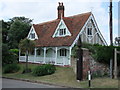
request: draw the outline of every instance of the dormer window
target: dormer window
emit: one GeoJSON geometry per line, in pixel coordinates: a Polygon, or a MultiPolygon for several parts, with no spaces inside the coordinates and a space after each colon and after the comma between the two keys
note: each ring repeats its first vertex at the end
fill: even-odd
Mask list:
{"type": "Polygon", "coordinates": [[[54,38],[55,37],[62,37],[71,36],[71,34],[67,27],[62,19],[61,20],[56,29],[52,37],[54,38]]]}
{"type": "Polygon", "coordinates": [[[32,40],[33,39],[35,38],[35,33],[31,33],[30,35],[32,40]]]}
{"type": "Polygon", "coordinates": [[[32,26],[27,38],[31,40],[35,40],[39,38],[38,37],[35,30],[33,26],[32,26]]]}
{"type": "Polygon", "coordinates": [[[59,34],[60,36],[65,35],[66,35],[66,28],[62,29],[60,29],[59,34]]]}

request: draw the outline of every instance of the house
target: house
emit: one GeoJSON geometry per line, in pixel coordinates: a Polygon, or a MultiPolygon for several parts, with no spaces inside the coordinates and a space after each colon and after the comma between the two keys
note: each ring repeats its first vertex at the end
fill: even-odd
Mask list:
{"type": "MultiPolygon", "coordinates": [[[[66,17],[64,16],[64,12],[65,8],[63,4],[64,3],[59,3],[59,5],[57,9],[58,11],[58,15],[57,19],[50,21],[38,24],[33,24],[31,28],[27,37],[27,38],[31,40],[35,40],[36,44],[36,46],[33,52],[29,55],[28,62],[35,63],[42,63],[40,64],[52,63],[52,64],[65,66],[66,65],[70,66],[71,64],[71,55],[72,49],[77,42],[77,41],[80,35],[81,39],[81,41],[93,44],[98,44],[96,43],[103,45],[107,45],[107,44],[98,27],[94,17],[92,13],[90,12],[77,15],[66,17]]],[[[25,60],[26,57],[21,54],[21,51],[19,55],[19,56],[19,61],[21,62],[25,62],[26,58],[25,60]]]]}

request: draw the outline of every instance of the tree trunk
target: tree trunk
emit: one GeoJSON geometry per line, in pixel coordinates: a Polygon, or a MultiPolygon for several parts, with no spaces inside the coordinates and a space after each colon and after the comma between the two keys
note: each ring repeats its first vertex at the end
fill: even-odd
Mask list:
{"type": "Polygon", "coordinates": [[[25,71],[27,74],[28,70],[28,49],[26,52],[26,69],[25,71]]]}

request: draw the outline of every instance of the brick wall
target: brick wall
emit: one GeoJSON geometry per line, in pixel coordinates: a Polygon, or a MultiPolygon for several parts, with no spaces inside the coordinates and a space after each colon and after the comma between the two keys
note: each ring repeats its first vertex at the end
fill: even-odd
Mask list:
{"type": "MultiPolygon", "coordinates": [[[[91,73],[94,74],[100,74],[101,72],[102,75],[109,72],[108,66],[107,66],[103,64],[101,64],[97,62],[92,58],[90,53],[88,49],[84,48],[82,48],[83,52],[83,79],[86,79],[88,75],[88,71],[91,70],[91,73]]],[[[77,66],[76,61],[77,59],[72,57],[71,60],[73,69],[76,75],[76,64],[77,66]]]]}

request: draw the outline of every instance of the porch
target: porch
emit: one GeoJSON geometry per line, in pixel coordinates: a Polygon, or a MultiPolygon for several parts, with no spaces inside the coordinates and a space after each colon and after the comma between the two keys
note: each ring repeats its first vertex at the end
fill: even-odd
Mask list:
{"type": "MultiPolygon", "coordinates": [[[[71,48],[69,47],[45,47],[41,48],[35,48],[33,52],[32,51],[28,57],[28,62],[33,63],[48,64],[61,65],[59,66],[71,65],[71,56],[70,58],[71,54],[71,48]]],[[[19,61],[22,62],[26,62],[26,55],[21,54],[21,52],[19,49],[19,61]]]]}

